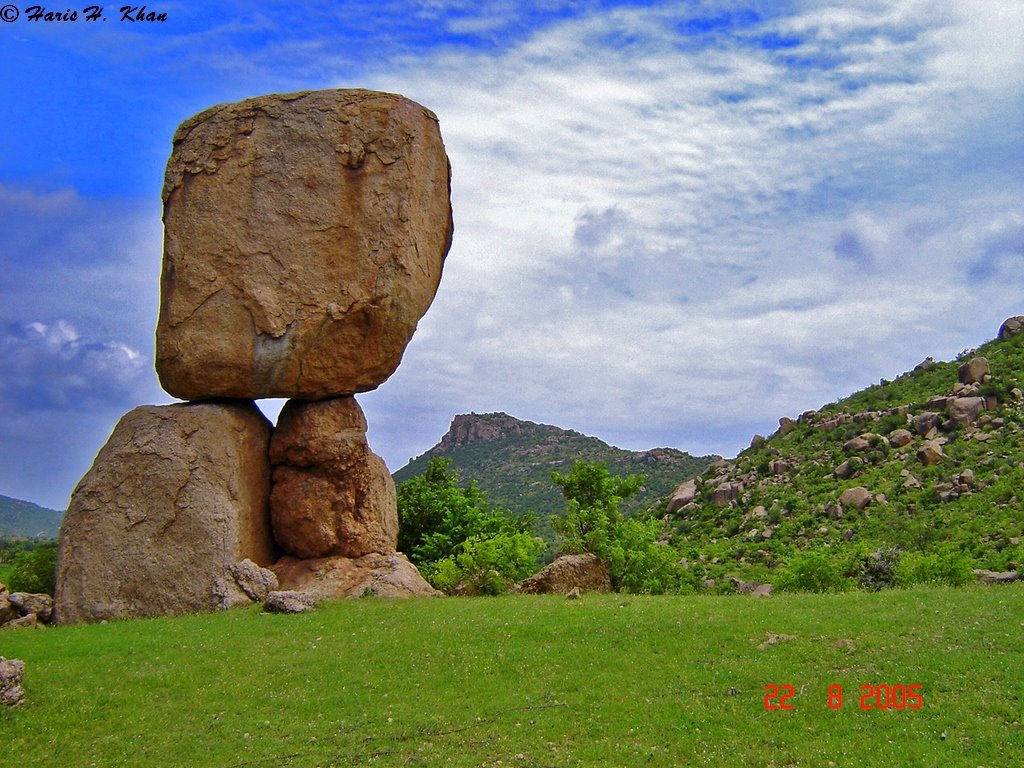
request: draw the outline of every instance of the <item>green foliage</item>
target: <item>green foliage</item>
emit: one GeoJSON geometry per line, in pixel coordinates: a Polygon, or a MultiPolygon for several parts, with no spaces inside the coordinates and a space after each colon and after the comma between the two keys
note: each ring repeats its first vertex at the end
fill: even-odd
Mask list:
{"type": "Polygon", "coordinates": [[[608,564],[613,585],[616,589],[635,593],[658,594],[691,590],[686,573],[679,565],[679,552],[658,541],[666,528],[660,520],[650,519],[624,518],[620,508],[622,501],[637,492],[643,485],[643,478],[637,475],[618,477],[611,474],[606,466],[600,463],[576,461],[568,474],[552,473],[552,480],[561,489],[566,502],[566,513],[562,516],[552,518],[552,523],[560,538],[560,551],[568,553],[590,552],[608,564]]]}
{"type": "Polygon", "coordinates": [[[460,487],[458,470],[452,469],[450,459],[436,458],[431,460],[423,474],[405,481],[398,487],[399,549],[407,553],[423,574],[436,587],[448,592],[462,585],[467,591],[485,594],[496,594],[507,589],[511,583],[528,575],[536,568],[538,554],[543,548],[543,541],[529,533],[534,519],[530,516],[515,518],[503,510],[491,507],[475,483],[460,487]]]}
{"type": "Polygon", "coordinates": [[[944,551],[945,552],[927,554],[919,553],[908,553],[903,556],[895,570],[895,581],[897,585],[905,587],[924,584],[937,584],[951,586],[959,586],[969,583],[973,578],[971,559],[962,552],[944,551]]]}
{"type": "Polygon", "coordinates": [[[10,592],[25,592],[54,594],[56,575],[57,543],[41,544],[30,550],[26,549],[16,555],[10,565],[8,588],[10,592]]]}
{"type": "Polygon", "coordinates": [[[818,551],[809,551],[794,556],[778,580],[775,585],[780,591],[821,593],[846,591],[851,585],[849,580],[845,578],[840,568],[833,559],[818,551]]]}

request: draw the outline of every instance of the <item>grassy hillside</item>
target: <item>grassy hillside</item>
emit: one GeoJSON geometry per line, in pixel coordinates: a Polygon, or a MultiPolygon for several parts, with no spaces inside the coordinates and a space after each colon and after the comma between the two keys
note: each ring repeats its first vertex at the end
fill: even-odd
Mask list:
{"type": "Polygon", "coordinates": [[[542,518],[565,511],[565,503],[560,491],[551,481],[551,471],[567,473],[576,460],[604,462],[616,475],[642,474],[645,478],[645,489],[628,502],[627,509],[639,508],[670,493],[682,479],[695,476],[706,468],[714,457],[695,457],[677,449],[659,448],[644,452],[630,451],[611,446],[597,438],[557,427],[515,419],[504,414],[470,414],[456,417],[453,428],[439,444],[394,473],[396,483],[423,473],[431,457],[448,456],[464,482],[476,481],[491,503],[519,513],[534,511],[542,518]]]}
{"type": "Polygon", "coordinates": [[[526,596],[489,599],[357,600],[327,604],[309,615],[273,616],[246,609],[220,614],[3,633],[3,654],[27,662],[27,705],[0,713],[6,751],[22,766],[283,766],[290,768],[369,765],[466,766],[825,766],[880,765],[972,767],[1024,765],[1024,585],[817,595],[779,595],[769,600],[706,596],[675,597],[585,596],[579,600],[526,596]],[[921,685],[922,709],[860,710],[861,685],[921,685]],[[766,684],[793,685],[792,711],[765,711],[766,684]],[[830,685],[843,686],[843,705],[835,711],[826,705],[830,685]]]}
{"type": "Polygon", "coordinates": [[[0,495],[0,538],[31,538],[56,539],[64,513],[42,507],[32,503],[0,495]]]}
{"type": "Polygon", "coordinates": [[[999,571],[1017,569],[1024,563],[1024,407],[1019,390],[1024,386],[1024,333],[1007,339],[993,341],[950,362],[931,363],[784,424],[776,434],[708,470],[698,481],[696,499],[675,514],[673,541],[703,579],[714,579],[719,589],[728,575],[774,583],[785,578],[784,568],[812,552],[821,557],[814,561],[804,557],[803,566],[829,569],[845,586],[872,585],[872,579],[887,570],[909,577],[922,573],[981,568],[999,571]],[[955,424],[941,399],[957,389],[959,365],[976,356],[986,357],[992,378],[978,387],[977,396],[990,397],[990,408],[971,424],[955,424]],[[859,509],[843,492],[858,487],[869,493],[869,503],[859,509]],[[926,413],[934,413],[937,429],[930,437],[921,434],[926,413]],[[921,450],[937,444],[942,452],[930,461],[921,450]]]}

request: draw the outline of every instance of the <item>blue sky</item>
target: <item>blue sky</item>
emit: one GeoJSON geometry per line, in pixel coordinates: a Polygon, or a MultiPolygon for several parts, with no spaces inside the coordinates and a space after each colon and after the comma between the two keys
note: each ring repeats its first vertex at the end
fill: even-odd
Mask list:
{"type": "Polygon", "coordinates": [[[161,249],[160,190],[172,134],[180,121],[213,104],[266,93],[333,87],[363,87],[402,93],[437,112],[452,165],[456,235],[439,292],[394,377],[360,399],[370,423],[370,444],[394,470],[435,443],[455,413],[497,411],[575,429],[636,450],[662,445],[729,456],[791,416],[908,369],[928,355],[946,359],[993,336],[1004,317],[1024,313],[1024,35],[1024,5],[1014,0],[595,2],[395,2],[155,3],[146,10],[167,13],[166,23],[123,23],[116,6],[105,6],[106,22],[33,22],[19,3],[20,19],[0,25],[0,65],[5,84],[5,120],[0,123],[0,493],[61,508],[120,415],[139,404],[170,402],[157,383],[152,364],[161,249]]]}

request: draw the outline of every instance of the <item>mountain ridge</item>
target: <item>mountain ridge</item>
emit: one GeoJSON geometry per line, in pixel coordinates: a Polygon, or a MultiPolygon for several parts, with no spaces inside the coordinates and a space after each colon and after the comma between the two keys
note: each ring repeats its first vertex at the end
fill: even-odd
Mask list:
{"type": "Polygon", "coordinates": [[[59,531],[64,512],[50,509],[33,503],[6,496],[0,494],[0,537],[13,538],[56,539],[59,531]]]}
{"type": "Polygon", "coordinates": [[[437,444],[392,474],[398,483],[422,473],[430,459],[438,457],[450,458],[463,482],[477,482],[491,503],[521,514],[532,511],[542,518],[564,511],[564,501],[559,490],[551,481],[551,471],[568,472],[576,460],[604,462],[615,474],[642,474],[645,478],[645,488],[626,504],[627,511],[640,508],[672,491],[680,474],[692,477],[718,456],[695,457],[675,448],[654,448],[647,451],[631,451],[612,446],[597,438],[569,429],[519,419],[503,412],[471,413],[454,415],[449,429],[437,444]]]}

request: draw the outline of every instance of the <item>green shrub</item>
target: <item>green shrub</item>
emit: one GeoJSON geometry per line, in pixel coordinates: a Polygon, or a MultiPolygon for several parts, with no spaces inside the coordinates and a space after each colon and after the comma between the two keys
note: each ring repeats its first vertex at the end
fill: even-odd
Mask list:
{"type": "Polygon", "coordinates": [[[32,550],[23,551],[16,555],[11,564],[8,588],[10,592],[19,592],[44,593],[53,595],[55,586],[56,576],[57,543],[48,543],[40,545],[32,550]]]}
{"type": "Polygon", "coordinates": [[[971,558],[961,552],[945,551],[947,552],[927,554],[912,552],[904,554],[895,570],[895,584],[905,587],[921,584],[942,584],[952,586],[959,586],[970,582],[973,578],[971,558]]]}
{"type": "Polygon", "coordinates": [[[795,555],[777,580],[775,586],[781,591],[804,592],[814,592],[818,593],[843,591],[851,585],[842,573],[842,569],[828,557],[816,550],[795,555]]]}

